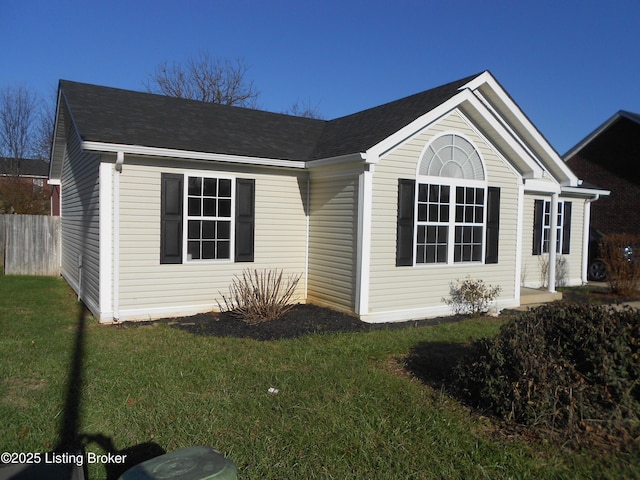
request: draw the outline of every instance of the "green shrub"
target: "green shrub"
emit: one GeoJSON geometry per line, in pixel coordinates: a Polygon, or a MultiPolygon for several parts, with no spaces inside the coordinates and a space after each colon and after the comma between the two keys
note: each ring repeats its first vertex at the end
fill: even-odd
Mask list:
{"type": "Polygon", "coordinates": [[[227,296],[221,294],[224,305],[218,304],[220,310],[234,313],[247,323],[257,323],[271,321],[281,317],[292,307],[291,300],[302,275],[292,276],[284,280],[282,270],[252,270],[247,269],[239,276],[235,275],[227,296]]]}
{"type": "Polygon", "coordinates": [[[499,294],[501,290],[501,286],[495,286],[487,285],[480,279],[472,279],[469,275],[463,280],[457,280],[450,284],[450,294],[451,298],[442,300],[449,306],[455,314],[470,314],[474,316],[486,312],[490,304],[499,294]]]}
{"type": "Polygon", "coordinates": [[[597,430],[612,435],[638,435],[640,431],[640,312],[628,308],[617,310],[610,307],[571,304],[543,306],[523,313],[504,326],[496,337],[473,342],[470,354],[455,367],[453,377],[453,389],[471,404],[494,413],[498,416],[531,426],[540,426],[570,434],[587,430],[597,430]]]}

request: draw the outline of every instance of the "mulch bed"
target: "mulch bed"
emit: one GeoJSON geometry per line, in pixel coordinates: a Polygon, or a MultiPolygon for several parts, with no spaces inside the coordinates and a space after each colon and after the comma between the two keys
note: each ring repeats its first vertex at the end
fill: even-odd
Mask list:
{"type": "MultiPolygon", "coordinates": [[[[206,313],[187,317],[158,320],[171,326],[197,335],[208,336],[246,338],[262,341],[295,338],[311,334],[322,334],[344,332],[363,332],[377,330],[388,330],[414,327],[459,321],[464,318],[459,316],[402,322],[372,324],[361,321],[354,317],[337,311],[308,304],[300,304],[295,306],[279,319],[258,324],[247,324],[236,316],[230,313],[206,313]]],[[[125,322],[119,325],[127,327],[150,325],[157,322],[125,322]]]]}

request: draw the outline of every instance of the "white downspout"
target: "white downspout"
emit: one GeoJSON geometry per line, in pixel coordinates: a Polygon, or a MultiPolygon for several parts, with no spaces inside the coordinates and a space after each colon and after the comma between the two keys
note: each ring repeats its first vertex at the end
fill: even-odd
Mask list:
{"type": "Polygon", "coordinates": [[[583,221],[583,238],[582,257],[581,280],[583,285],[588,283],[588,266],[589,244],[589,231],[591,203],[599,199],[600,195],[596,194],[593,198],[586,199],[584,208],[583,221]]]}
{"type": "Polygon", "coordinates": [[[558,194],[553,192],[551,199],[551,204],[549,232],[549,251],[548,274],[548,290],[551,294],[556,292],[555,286],[556,280],[556,264],[557,254],[556,250],[557,236],[557,226],[558,204],[558,194]]]}
{"type": "Polygon", "coordinates": [[[114,168],[114,176],[113,187],[114,191],[113,198],[113,282],[113,311],[114,321],[119,321],[119,315],[119,254],[120,234],[119,230],[120,220],[120,175],[122,171],[124,160],[124,151],[117,152],[116,162],[114,168]]]}
{"type": "Polygon", "coordinates": [[[305,263],[305,269],[304,302],[307,303],[308,299],[309,266],[310,231],[310,173],[311,172],[307,171],[306,186],[306,203],[305,207],[306,219],[306,230],[305,263]]]}

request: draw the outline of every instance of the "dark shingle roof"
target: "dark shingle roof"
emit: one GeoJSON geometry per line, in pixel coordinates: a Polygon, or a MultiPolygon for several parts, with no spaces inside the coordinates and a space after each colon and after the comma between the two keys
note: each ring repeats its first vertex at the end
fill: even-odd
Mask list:
{"type": "Polygon", "coordinates": [[[16,175],[47,178],[49,174],[49,163],[42,160],[8,158],[0,157],[0,175],[7,175],[12,176],[16,175]]]}
{"type": "Polygon", "coordinates": [[[354,114],[329,121],[292,116],[251,109],[221,105],[61,80],[60,85],[82,140],[91,141],[253,157],[304,161],[366,151],[395,132],[455,95],[460,88],[477,75],[474,75],[436,88],[354,114]]]}

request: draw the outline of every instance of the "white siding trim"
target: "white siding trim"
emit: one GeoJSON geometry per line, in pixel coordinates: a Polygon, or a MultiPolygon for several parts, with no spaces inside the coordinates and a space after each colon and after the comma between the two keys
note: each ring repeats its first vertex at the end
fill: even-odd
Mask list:
{"type": "Polygon", "coordinates": [[[371,234],[373,183],[373,175],[374,165],[368,165],[368,168],[359,175],[358,208],[357,243],[356,284],[355,310],[359,315],[363,315],[368,311],[369,307],[371,254],[371,234]]]}
{"type": "MultiPolygon", "coordinates": [[[[207,313],[217,310],[218,306],[216,304],[208,303],[210,304],[184,305],[160,307],[121,309],[119,313],[120,318],[115,321],[139,321],[178,317],[183,317],[193,315],[200,313],[207,313]]],[[[113,316],[109,320],[109,316],[102,314],[100,321],[104,323],[114,320],[113,316]]]]}
{"type": "Polygon", "coordinates": [[[518,305],[520,304],[520,286],[522,282],[521,275],[522,277],[522,259],[523,243],[524,221],[523,217],[524,211],[524,185],[518,184],[518,191],[517,221],[516,228],[516,241],[514,283],[516,287],[515,294],[515,299],[518,305]]]}
{"type": "Polygon", "coordinates": [[[114,236],[113,225],[113,207],[115,200],[114,194],[117,195],[114,191],[113,178],[113,165],[108,163],[101,163],[99,169],[99,215],[100,245],[100,263],[99,312],[107,311],[112,309],[113,291],[113,268],[115,264],[113,254],[113,242],[114,236]]]}
{"type": "MultiPolygon", "coordinates": [[[[375,323],[398,322],[418,320],[451,315],[451,308],[445,305],[399,310],[373,312],[359,316],[361,320],[368,323],[375,323]]],[[[519,300],[512,298],[498,300],[492,304],[498,310],[519,306],[519,300]]]]}

